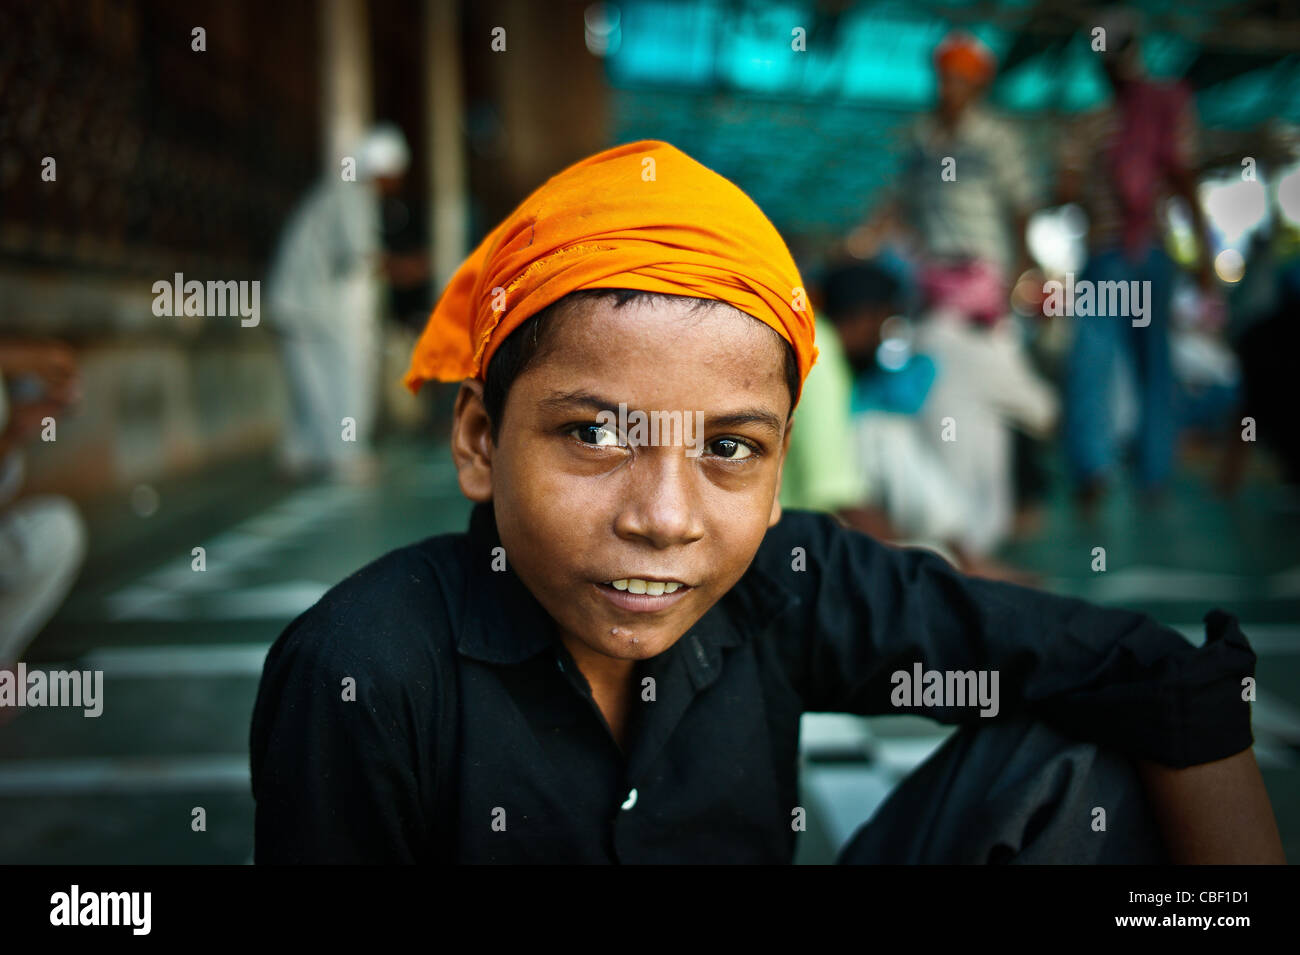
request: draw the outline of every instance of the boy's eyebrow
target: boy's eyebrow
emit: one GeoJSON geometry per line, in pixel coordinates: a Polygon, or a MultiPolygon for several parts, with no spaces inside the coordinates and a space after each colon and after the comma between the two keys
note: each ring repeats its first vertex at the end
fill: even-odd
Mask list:
{"type": "Polygon", "coordinates": [[[598,410],[607,410],[616,411],[619,403],[584,391],[571,391],[569,392],[557,392],[541,399],[538,403],[543,411],[557,411],[569,409],[575,406],[588,407],[598,410]]]}
{"type": "Polygon", "coordinates": [[[782,432],[782,422],[778,416],[761,408],[739,410],[725,415],[707,416],[708,425],[713,428],[727,428],[736,427],[747,424],[756,424],[771,431],[775,435],[779,436],[782,432]]]}
{"type": "MultiPolygon", "coordinates": [[[[782,434],[783,424],[779,416],[763,408],[746,408],[720,415],[706,415],[706,420],[710,428],[731,428],[753,423],[768,430],[777,435],[782,434]]],[[[543,411],[557,412],[578,407],[590,408],[598,411],[605,410],[613,412],[617,410],[619,402],[584,391],[557,392],[539,400],[538,404],[543,411]]]]}

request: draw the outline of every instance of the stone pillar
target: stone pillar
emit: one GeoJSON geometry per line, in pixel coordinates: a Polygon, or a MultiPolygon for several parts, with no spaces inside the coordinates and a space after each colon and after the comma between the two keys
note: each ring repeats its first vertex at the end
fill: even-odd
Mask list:
{"type": "Polygon", "coordinates": [[[320,12],[321,28],[321,122],[324,166],[327,174],[339,175],[341,157],[349,154],[373,122],[373,108],[369,24],[365,0],[323,0],[320,12]]]}
{"type": "Polygon", "coordinates": [[[468,207],[466,192],[466,171],[463,94],[461,77],[460,26],[456,0],[425,0],[426,95],[428,123],[428,186],[432,265],[436,294],[441,292],[467,253],[468,207]]]}

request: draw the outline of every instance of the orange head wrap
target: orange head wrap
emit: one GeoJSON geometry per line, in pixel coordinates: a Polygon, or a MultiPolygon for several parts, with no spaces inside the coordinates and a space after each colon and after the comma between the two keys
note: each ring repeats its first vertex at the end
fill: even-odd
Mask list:
{"type": "Polygon", "coordinates": [[[988,47],[971,34],[961,31],[954,31],[945,37],[934,53],[935,65],[939,72],[956,74],[973,83],[982,85],[991,81],[996,74],[996,58],[988,47]]]}
{"type": "Polygon", "coordinates": [[[735,185],[665,142],[644,141],[611,148],[577,163],[544,183],[480,243],[456,272],[433,311],[416,346],[404,382],[414,392],[426,380],[455,381],[482,377],[500,342],[527,319],[571,292],[585,289],[620,288],[720,300],[769,325],[794,347],[802,383],[816,358],[812,312],[795,263],[778,232],[753,201],[735,185]]]}

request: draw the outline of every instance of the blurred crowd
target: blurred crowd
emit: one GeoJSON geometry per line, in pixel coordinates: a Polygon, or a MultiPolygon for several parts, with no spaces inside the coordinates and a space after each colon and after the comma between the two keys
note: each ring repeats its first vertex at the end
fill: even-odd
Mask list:
{"type": "MultiPolygon", "coordinates": [[[[984,105],[998,66],[992,53],[973,36],[956,30],[934,51],[938,104],[910,127],[899,177],[886,201],[844,241],[819,279],[821,359],[805,388],[785,472],[784,504],[828,510],[884,540],[932,547],[971,573],[1031,584],[1034,575],[998,562],[995,554],[1008,540],[1041,527],[1043,501],[1055,472],[1055,436],[1080,519],[1091,521],[1127,466],[1145,505],[1158,507],[1168,491],[1180,442],[1190,429],[1211,433],[1221,450],[1218,489],[1230,494],[1240,482],[1259,410],[1285,408],[1283,363],[1294,334],[1298,269],[1260,254],[1251,266],[1268,306],[1226,323],[1227,302],[1214,266],[1215,241],[1197,196],[1198,130],[1189,88],[1147,77],[1134,20],[1117,13],[1106,21],[1107,49],[1100,55],[1113,95],[1108,106],[1078,118],[1061,139],[1052,183],[1038,189],[1017,130],[984,105]],[[1046,273],[1028,249],[1027,226],[1036,211],[1071,204],[1087,217],[1086,264],[1063,288],[1126,286],[1133,294],[1079,310],[1059,361],[1048,354],[1044,300],[1057,274],[1046,273]],[[1195,259],[1180,269],[1169,252],[1167,199],[1182,203],[1195,237],[1195,259]]],[[[1266,437],[1295,479],[1295,426],[1273,419],[1266,437]]]]}
{"type": "MultiPolygon", "coordinates": [[[[1135,22],[1118,13],[1108,18],[1102,62],[1112,95],[1107,106],[1078,118],[1060,139],[1050,181],[1041,184],[1017,129],[984,102],[998,71],[995,56],[975,36],[953,31],[934,52],[938,102],[908,129],[897,182],[813,272],[821,356],[806,384],[784,473],[783,504],[828,511],[882,540],[933,547],[968,572],[1032,584],[1034,575],[997,559],[1003,544],[1039,529],[1050,484],[1062,470],[1081,518],[1090,521],[1126,466],[1145,502],[1158,506],[1169,487],[1181,441],[1191,430],[1215,436],[1218,490],[1231,494],[1240,484],[1255,440],[1274,451],[1285,481],[1300,482],[1300,422],[1286,413],[1300,304],[1300,271],[1265,230],[1255,235],[1247,278],[1229,306],[1215,263],[1216,241],[1198,198],[1198,127],[1190,88],[1146,75],[1135,22]],[[1033,215],[1069,205],[1087,217],[1086,263],[1069,284],[1134,283],[1144,289],[1141,316],[1100,311],[1073,319],[1063,353],[1052,354],[1043,304],[1049,282],[1065,277],[1037,260],[1026,237],[1033,215]],[[1167,232],[1169,199],[1183,209],[1196,242],[1193,258],[1176,261],[1167,232]]],[[[303,196],[283,224],[267,269],[268,302],[291,405],[278,462],[286,480],[373,481],[372,444],[380,399],[380,335],[384,289],[427,288],[429,255],[385,242],[384,201],[397,195],[411,160],[407,140],[396,126],[382,124],[351,146],[351,177],[330,172],[303,196]]],[[[86,531],[71,502],[52,495],[21,496],[23,449],[78,399],[79,379],[73,351],[53,341],[0,340],[0,666],[13,664],[65,596],[86,553],[86,531]]]]}

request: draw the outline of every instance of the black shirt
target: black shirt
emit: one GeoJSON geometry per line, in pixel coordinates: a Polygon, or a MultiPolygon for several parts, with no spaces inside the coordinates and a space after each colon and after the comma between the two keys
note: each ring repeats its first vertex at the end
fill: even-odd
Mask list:
{"type": "Polygon", "coordinates": [[[513,572],[491,569],[498,536],[490,505],[477,505],[467,534],[437,536],[391,552],[344,580],[284,630],[266,660],[251,727],[251,769],[256,808],[256,862],[791,862],[794,853],[799,719],[804,711],[863,714],[920,713],[945,723],[981,722],[978,707],[892,705],[895,671],[997,670],[1000,716],[1031,712],[1068,734],[1175,767],[1221,759],[1252,745],[1249,704],[1242,699],[1242,679],[1254,673],[1255,657],[1232,616],[1216,610],[1206,616],[1208,640],[1199,649],[1145,615],[963,575],[930,551],[889,547],[821,515],[790,511],[768,532],[744,578],[668,651],[639,664],[626,755],[616,744],[580,671],[556,635],[554,622],[513,572]]]}

